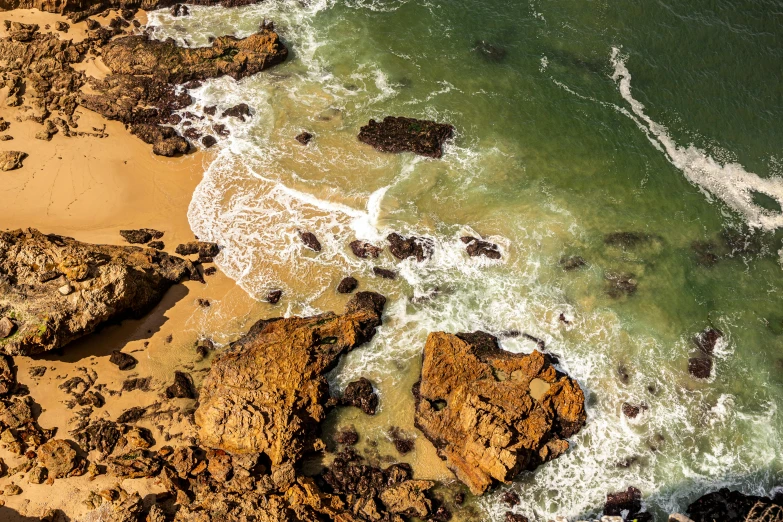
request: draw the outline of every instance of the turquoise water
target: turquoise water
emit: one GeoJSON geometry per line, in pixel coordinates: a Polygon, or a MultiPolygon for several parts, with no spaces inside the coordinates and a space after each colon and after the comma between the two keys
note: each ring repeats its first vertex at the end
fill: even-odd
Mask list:
{"type": "MultiPolygon", "coordinates": [[[[380,389],[383,418],[394,423],[413,414],[407,387],[418,373],[419,357],[428,331],[521,330],[544,339],[588,394],[588,423],[566,455],[512,484],[523,500],[515,510],[537,521],[561,515],[573,520],[599,512],[606,492],[639,486],[650,510],[658,514],[684,509],[696,496],[723,485],[766,494],[783,481],[780,407],[783,403],[783,324],[781,267],[783,98],[779,73],[783,56],[783,6],[778,2],[629,2],[369,1],[343,2],[268,2],[240,9],[192,8],[192,17],[173,19],[165,12],[150,14],[155,33],[206,46],[209,35],[251,33],[263,18],[272,18],[293,55],[287,64],[240,82],[221,78],[192,91],[200,107],[248,102],[256,112],[250,123],[229,122],[233,137],[223,142],[194,197],[188,217],[196,234],[226,246],[217,263],[252,295],[262,298],[270,288],[283,288],[286,314],[306,313],[343,306],[333,289],[343,275],[356,274],[363,288],[380,290],[391,298],[388,321],[372,344],[349,355],[331,377],[336,390],[360,374],[370,377],[380,389]],[[388,114],[434,119],[454,124],[458,133],[441,160],[379,154],[355,140],[360,125],[388,114]],[[370,262],[355,259],[346,247],[354,237],[378,241],[390,231],[430,236],[437,246],[433,260],[420,264],[381,258],[380,266],[397,267],[402,277],[393,283],[372,278],[370,262]],[[727,334],[717,349],[713,377],[704,383],[687,375],[687,360],[695,350],[691,337],[709,325],[727,334]],[[458,238],[470,231],[499,243],[505,255],[499,262],[467,258],[458,238]],[[608,272],[632,274],[639,286],[633,295],[610,297],[605,277],[608,272]],[[623,231],[647,234],[648,240],[627,249],[604,243],[605,234],[623,231]],[[303,250],[296,229],[313,230],[325,246],[317,256],[303,250]],[[650,410],[631,422],[619,413],[623,401],[646,404],[650,410]],[[557,261],[564,255],[580,255],[589,263],[582,270],[564,272],[557,261]],[[750,246],[739,251],[724,238],[746,233],[750,246]],[[306,149],[292,139],[304,129],[316,135],[306,149]],[[709,267],[699,262],[699,253],[709,251],[721,258],[709,267]]],[[[481,520],[503,520],[497,492],[471,502],[481,520]]],[[[532,343],[509,337],[502,345],[512,351],[532,351],[532,343]]],[[[382,427],[375,423],[367,431],[382,438],[382,427]]]]}

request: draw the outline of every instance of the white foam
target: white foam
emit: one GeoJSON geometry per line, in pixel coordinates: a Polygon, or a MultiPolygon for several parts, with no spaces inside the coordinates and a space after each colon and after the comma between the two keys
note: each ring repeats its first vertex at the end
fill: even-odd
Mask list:
{"type": "Polygon", "coordinates": [[[783,207],[783,179],[778,176],[763,178],[746,170],[743,166],[735,162],[721,163],[702,150],[692,145],[685,147],[678,146],[670,136],[666,127],[654,121],[645,114],[645,106],[633,97],[631,91],[631,75],[626,66],[626,58],[622,56],[618,48],[612,48],[611,61],[614,68],[612,77],[617,83],[622,96],[630,106],[633,114],[643,122],[647,131],[648,138],[661,146],[670,162],[685,174],[688,179],[708,195],[718,197],[734,210],[742,215],[750,226],[767,230],[772,230],[783,226],[783,213],[770,211],[753,203],[753,192],[760,192],[774,199],[783,207]]]}

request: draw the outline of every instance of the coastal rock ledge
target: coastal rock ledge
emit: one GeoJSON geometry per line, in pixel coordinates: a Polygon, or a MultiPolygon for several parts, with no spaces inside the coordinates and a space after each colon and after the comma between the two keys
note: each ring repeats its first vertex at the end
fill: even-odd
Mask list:
{"type": "Polygon", "coordinates": [[[483,332],[452,334],[436,332],[429,335],[424,350],[421,380],[412,388],[416,400],[415,425],[437,448],[439,455],[460,480],[476,495],[484,493],[497,481],[509,482],[522,470],[530,470],[563,454],[570,445],[565,439],[577,433],[585,423],[584,394],[576,381],[555,369],[546,355],[536,351],[530,354],[514,354],[500,348],[495,337],[483,332]]]}
{"type": "Polygon", "coordinates": [[[7,318],[13,325],[12,334],[0,340],[0,351],[10,355],[34,355],[62,347],[76,339],[92,332],[103,322],[130,317],[141,317],[156,305],[170,286],[187,278],[200,278],[193,263],[149,248],[87,244],[62,236],[27,229],[0,233],[0,319],[7,318]]]}

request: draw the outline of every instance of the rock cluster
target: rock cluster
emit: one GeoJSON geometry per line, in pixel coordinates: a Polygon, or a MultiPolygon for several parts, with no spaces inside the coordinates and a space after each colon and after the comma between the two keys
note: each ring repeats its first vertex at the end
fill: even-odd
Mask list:
{"type": "Polygon", "coordinates": [[[396,153],[403,152],[413,152],[417,154],[439,159],[442,155],[442,145],[453,136],[454,130],[453,126],[425,120],[419,120],[410,118],[386,116],[381,123],[371,119],[366,126],[361,127],[358,137],[359,140],[372,146],[379,151],[396,153]]]}
{"type": "Polygon", "coordinates": [[[546,355],[536,351],[528,355],[511,353],[500,349],[494,336],[481,332],[455,335],[437,332],[429,334],[424,350],[421,380],[414,386],[416,426],[435,446],[449,468],[476,494],[482,494],[497,481],[508,482],[523,470],[530,470],[564,453],[570,447],[566,439],[579,431],[585,422],[584,395],[577,382],[554,369],[546,355]]]}
{"type": "Polygon", "coordinates": [[[695,522],[711,522],[719,520],[723,522],[783,522],[783,496],[779,495],[773,499],[750,495],[745,495],[739,492],[730,490],[725,487],[718,491],[706,494],[698,499],[688,506],[687,511],[688,516],[695,522]]]}
{"type": "Polygon", "coordinates": [[[13,355],[32,355],[59,348],[78,338],[91,332],[106,321],[141,316],[157,304],[170,286],[185,279],[200,277],[191,262],[154,250],[130,246],[91,245],[69,238],[28,229],[0,233],[0,316],[11,317],[15,325],[14,334],[0,340],[0,351],[13,355]]]}

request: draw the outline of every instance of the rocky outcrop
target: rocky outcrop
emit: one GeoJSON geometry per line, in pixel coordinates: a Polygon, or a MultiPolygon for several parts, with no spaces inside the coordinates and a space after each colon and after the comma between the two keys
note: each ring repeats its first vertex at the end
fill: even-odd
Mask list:
{"type": "Polygon", "coordinates": [[[432,256],[433,244],[431,240],[423,237],[404,237],[396,233],[392,233],[387,236],[391,253],[398,259],[403,260],[413,256],[419,263],[432,256]]]}
{"type": "Polygon", "coordinates": [[[466,250],[469,256],[473,257],[480,256],[484,256],[490,259],[501,259],[501,254],[497,245],[471,236],[465,236],[460,238],[463,243],[467,245],[466,250]]]}
{"type": "Polygon", "coordinates": [[[135,229],[133,230],[120,230],[119,234],[129,243],[134,244],[143,244],[148,243],[154,239],[160,239],[165,234],[160,231],[152,229],[135,229]]]}
{"type": "Polygon", "coordinates": [[[442,147],[446,140],[452,137],[454,132],[453,126],[446,124],[442,124],[431,121],[400,117],[387,116],[381,123],[371,119],[367,125],[362,127],[358,135],[359,140],[372,146],[379,151],[396,153],[403,152],[413,152],[417,154],[439,159],[442,155],[442,147]]]}
{"type": "Polygon", "coordinates": [[[310,249],[316,252],[320,252],[322,250],[322,246],[316,236],[312,232],[300,230],[298,233],[303,244],[310,249]]]}
{"type": "MultiPolygon", "coordinates": [[[[69,0],[65,1],[49,0],[0,0],[0,11],[18,9],[36,9],[47,12],[68,15],[77,20],[81,20],[88,16],[112,9],[127,11],[137,9],[152,10],[164,7],[169,7],[179,4],[204,5],[208,6],[219,5],[223,7],[232,7],[256,3],[260,0],[128,0],[69,0]]],[[[132,12],[129,17],[134,16],[132,12]]]]}
{"type": "Polygon", "coordinates": [[[363,377],[358,380],[349,383],[345,390],[344,394],[341,400],[341,404],[349,406],[353,406],[358,408],[368,415],[375,415],[378,405],[378,397],[374,390],[371,382],[367,379],[363,377]]]}
{"type": "Polygon", "coordinates": [[[32,355],[59,348],[78,338],[90,333],[103,323],[128,317],[140,317],[158,303],[168,288],[184,279],[200,277],[191,262],[154,250],[130,246],[91,245],[69,238],[28,229],[0,233],[0,315],[12,317],[17,328],[11,336],[0,340],[0,351],[13,355],[32,355]]]}
{"type": "Polygon", "coordinates": [[[495,481],[508,482],[521,471],[530,470],[564,453],[570,447],[566,439],[579,431],[585,422],[584,395],[576,381],[557,371],[551,364],[547,356],[537,351],[529,355],[506,352],[499,347],[494,336],[481,332],[454,335],[436,331],[428,336],[424,351],[421,379],[414,387],[416,403],[415,424],[435,446],[439,455],[460,480],[475,494],[484,493],[495,481]]]}
{"type": "Polygon", "coordinates": [[[712,374],[714,349],[718,342],[724,336],[720,330],[709,327],[692,338],[698,352],[693,357],[689,358],[688,365],[688,371],[694,377],[701,379],[706,379],[710,378],[712,374]]]}
{"type": "Polygon", "coordinates": [[[727,522],[778,522],[783,521],[783,499],[780,495],[773,499],[750,495],[745,495],[737,491],[731,491],[725,487],[716,492],[709,493],[701,497],[688,506],[686,513],[695,522],[712,522],[716,521],[727,522]]]}
{"type": "Polygon", "coordinates": [[[378,247],[366,242],[358,240],[353,240],[349,245],[352,251],[357,257],[362,258],[377,258],[383,250],[382,248],[378,247]]]}
{"type": "Polygon", "coordinates": [[[349,294],[353,292],[358,286],[358,280],[353,277],[350,276],[343,278],[337,287],[337,292],[344,294],[349,294]]]}
{"type": "Polygon", "coordinates": [[[195,414],[201,440],[205,445],[238,454],[264,453],[274,466],[297,461],[305,454],[323,448],[316,426],[324,419],[330,397],[325,373],[336,364],[340,355],[370,340],[381,323],[381,314],[385,300],[381,295],[360,292],[348,303],[344,316],[328,313],[313,317],[263,320],[255,324],[246,335],[216,356],[200,391],[200,405],[195,414]]]}
{"type": "Polygon", "coordinates": [[[26,153],[17,151],[4,151],[0,153],[0,171],[11,171],[22,167],[22,162],[27,155],[26,153]]]}

